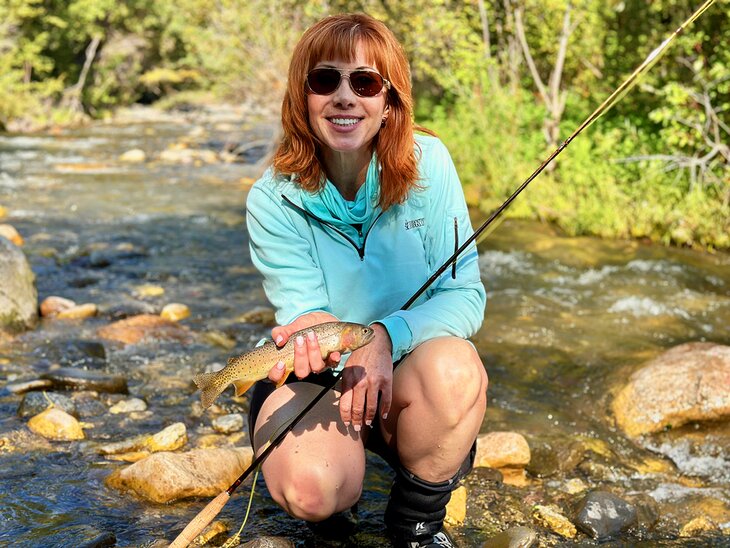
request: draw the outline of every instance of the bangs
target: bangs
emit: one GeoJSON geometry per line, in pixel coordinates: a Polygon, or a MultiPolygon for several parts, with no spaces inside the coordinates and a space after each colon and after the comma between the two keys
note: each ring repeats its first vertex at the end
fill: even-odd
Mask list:
{"type": "Polygon", "coordinates": [[[355,61],[358,51],[358,47],[362,46],[365,57],[367,63],[376,68],[387,78],[388,74],[387,57],[384,53],[388,51],[388,44],[369,27],[360,23],[353,24],[348,21],[338,21],[329,28],[321,28],[317,35],[312,36],[307,62],[306,73],[311,70],[321,61],[341,61],[350,63],[355,61]]]}

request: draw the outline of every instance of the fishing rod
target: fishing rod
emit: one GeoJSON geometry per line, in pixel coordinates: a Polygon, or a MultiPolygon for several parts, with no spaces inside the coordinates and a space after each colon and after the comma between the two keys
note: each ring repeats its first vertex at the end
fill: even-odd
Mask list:
{"type": "MultiPolygon", "coordinates": [[[[709,8],[716,0],[706,0],[692,15],[658,46],[647,57],[617,89],[564,141],[540,165],[474,232],[428,279],[408,300],[400,309],[406,310],[450,267],[455,264],[457,259],[510,205],[516,198],[575,138],[621,99],[630,89],[634,87],[640,76],[647,72],[658,60],[675,38],[680,34],[709,8]]],[[[270,453],[314,406],[326,394],[333,388],[342,373],[342,369],[292,421],[286,428],[281,431],[231,486],[213,499],[185,528],[169,547],[172,548],[183,548],[189,545],[220,512],[235,490],[270,453]]]]}

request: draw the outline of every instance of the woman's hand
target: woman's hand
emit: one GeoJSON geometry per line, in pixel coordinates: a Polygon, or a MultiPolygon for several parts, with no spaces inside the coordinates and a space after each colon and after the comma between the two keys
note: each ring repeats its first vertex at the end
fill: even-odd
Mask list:
{"type": "Polygon", "coordinates": [[[344,367],[342,385],[342,394],[340,400],[340,416],[347,427],[351,422],[355,430],[359,432],[363,425],[370,426],[376,415],[378,406],[378,396],[380,395],[381,417],[386,418],[391,406],[392,396],[393,365],[392,358],[392,344],[386,329],[383,325],[376,323],[371,326],[375,332],[375,338],[368,344],[356,350],[352,353],[344,367]]]}
{"type": "MultiPolygon", "coordinates": [[[[298,336],[294,343],[295,354],[294,363],[294,374],[301,379],[312,373],[319,373],[327,367],[336,367],[340,360],[340,352],[331,353],[326,362],[322,359],[319,345],[315,333],[311,332],[306,336],[298,336]]],[[[299,317],[293,322],[287,325],[272,328],[272,338],[279,349],[284,345],[292,334],[300,330],[325,322],[340,321],[336,317],[329,313],[317,311],[305,314],[299,317]]],[[[272,382],[279,383],[284,375],[284,362],[279,362],[270,370],[268,377],[272,382]]]]}

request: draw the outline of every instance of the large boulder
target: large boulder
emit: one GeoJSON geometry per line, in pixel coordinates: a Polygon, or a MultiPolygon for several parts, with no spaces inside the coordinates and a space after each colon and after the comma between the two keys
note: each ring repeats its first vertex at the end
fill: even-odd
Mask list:
{"type": "Polygon", "coordinates": [[[37,291],[35,285],[35,277],[23,252],[4,237],[0,237],[0,331],[16,332],[35,327],[38,319],[37,291]]]}
{"type": "Polygon", "coordinates": [[[188,497],[209,497],[217,495],[229,487],[252,462],[253,452],[250,447],[232,449],[197,449],[183,454],[167,452],[156,453],[123,469],[113,472],[106,480],[107,485],[125,491],[133,491],[139,496],[155,502],[164,503],[188,497]]]}
{"type": "Polygon", "coordinates": [[[662,354],[633,373],[626,384],[618,393],[612,403],[612,409],[617,423],[628,436],[634,437],[657,432],[669,427],[676,428],[692,421],[716,420],[730,417],[730,346],[696,342],[680,345],[662,354]]]}

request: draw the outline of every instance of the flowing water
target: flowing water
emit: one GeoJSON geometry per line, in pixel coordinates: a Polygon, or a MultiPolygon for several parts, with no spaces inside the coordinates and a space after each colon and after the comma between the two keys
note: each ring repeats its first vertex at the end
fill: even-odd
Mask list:
{"type": "MultiPolygon", "coordinates": [[[[127,375],[131,394],[146,399],[152,412],[139,421],[107,415],[86,432],[91,441],[45,443],[28,436],[22,451],[0,451],[0,545],[37,546],[77,546],[103,532],[114,532],[119,546],[147,546],[160,539],[172,539],[205,504],[200,499],[159,506],[107,488],[103,478],[121,465],[96,455],[92,444],[157,431],[174,421],[185,421],[192,442],[210,430],[210,417],[192,412],[197,396],[190,381],[192,375],[265,337],[269,328],[240,321],[240,314],[267,303],[247,249],[244,208],[247,190],[265,146],[253,146],[235,162],[165,163],[159,153],[176,143],[215,151],[271,138],[271,124],[256,121],[245,110],[211,108],[204,112],[129,116],[124,120],[40,136],[0,135],[0,204],[8,210],[8,219],[25,238],[24,250],[34,270],[40,300],[52,294],[99,305],[101,315],[83,322],[43,321],[38,328],[0,346],[0,384],[37,377],[53,360],[48,349],[61,340],[99,340],[94,332],[123,307],[158,311],[166,302],[186,303],[193,313],[183,323],[199,336],[188,346],[170,342],[123,347],[107,344],[107,372],[127,375]],[[138,165],[119,161],[120,154],[135,147],[146,151],[147,161],[138,165]],[[151,284],[165,289],[161,297],[144,297],[139,287],[151,284]],[[222,339],[235,342],[234,350],[215,343],[222,339]]],[[[727,424],[693,425],[689,435],[659,438],[640,448],[617,431],[608,412],[611,391],[634,367],[673,346],[690,340],[730,344],[730,256],[637,243],[563,237],[546,225],[506,220],[480,244],[480,266],[490,296],[484,325],[474,340],[490,373],[489,407],[482,431],[511,430],[526,436],[535,456],[557,454],[579,441],[604,459],[551,473],[545,470],[526,487],[503,487],[503,498],[547,502],[566,480],[579,476],[592,487],[605,487],[630,497],[649,496],[656,502],[659,521],[651,529],[619,540],[647,545],[694,545],[676,537],[677,528],[695,514],[709,514],[724,529],[705,539],[720,546],[730,534],[730,474],[727,424]]],[[[392,474],[382,461],[372,455],[360,512],[360,528],[351,546],[385,545],[381,519],[392,474]]],[[[321,545],[309,530],[274,506],[259,478],[244,539],[267,534],[286,536],[300,546],[321,545]]],[[[526,511],[519,501],[495,511],[493,518],[471,515],[455,535],[467,546],[475,546],[499,530],[502,517],[526,511]]],[[[0,436],[27,431],[17,412],[21,396],[0,396],[0,436]]],[[[248,487],[244,486],[220,515],[235,530],[242,520],[248,487]]],[[[230,411],[245,410],[245,404],[228,399],[230,411]]]]}

